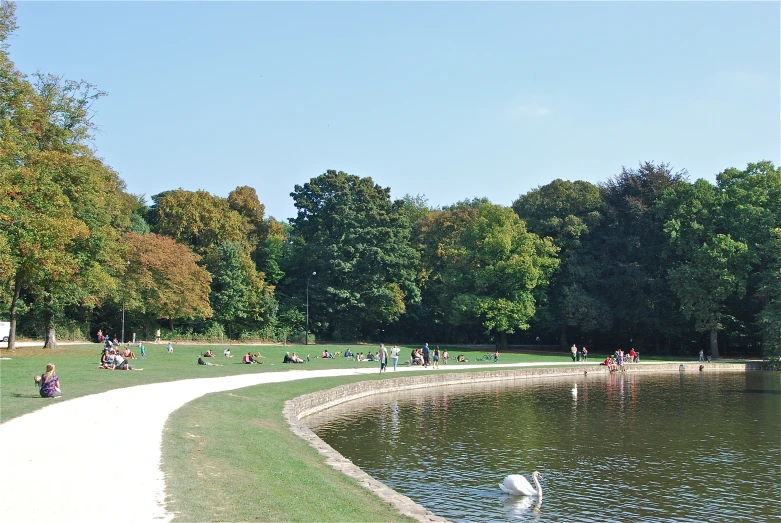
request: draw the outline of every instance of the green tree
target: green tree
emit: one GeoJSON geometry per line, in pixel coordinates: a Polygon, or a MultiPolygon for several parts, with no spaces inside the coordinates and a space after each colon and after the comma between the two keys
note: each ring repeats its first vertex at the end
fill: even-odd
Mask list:
{"type": "Polygon", "coordinates": [[[526,226],[512,209],[477,200],[445,209],[440,224],[450,224],[440,229],[443,233],[437,242],[434,257],[439,259],[434,265],[436,271],[432,279],[437,282],[442,297],[450,304],[445,311],[447,321],[454,325],[480,324],[487,332],[498,336],[503,347],[507,347],[507,335],[527,328],[536,310],[535,291],[546,285],[558,265],[556,255],[558,250],[550,239],[542,239],[526,230],[526,226]]]}
{"type": "Polygon", "coordinates": [[[297,185],[291,194],[298,210],[297,217],[292,220],[292,241],[296,248],[292,258],[295,264],[290,285],[300,295],[311,272],[317,272],[317,277],[311,279],[310,303],[321,332],[334,338],[351,339],[376,333],[380,326],[395,322],[405,313],[407,305],[419,301],[419,291],[415,282],[416,253],[409,245],[410,228],[399,202],[391,202],[390,189],[378,186],[371,179],[330,170],[302,186],[297,185]]]}
{"type": "Polygon", "coordinates": [[[597,186],[583,181],[568,182],[558,179],[517,198],[512,207],[520,218],[525,221],[529,230],[541,237],[550,237],[559,248],[559,269],[553,276],[543,308],[538,314],[549,324],[561,332],[560,341],[562,347],[568,347],[567,327],[578,327],[582,332],[607,331],[612,327],[612,312],[600,288],[600,273],[599,250],[592,238],[592,233],[602,222],[607,207],[597,186]]]}
{"type": "Polygon", "coordinates": [[[721,214],[722,198],[717,188],[701,179],[693,184],[681,183],[675,189],[668,192],[660,203],[667,218],[664,229],[677,256],[677,263],[668,270],[668,277],[672,288],[680,301],[681,309],[686,316],[694,319],[696,331],[710,332],[710,350],[713,357],[719,357],[718,333],[723,327],[724,302],[733,294],[741,296],[745,293],[748,268],[748,249],[745,243],[737,241],[726,232],[721,214]]]}
{"type": "Polygon", "coordinates": [[[599,186],[607,206],[601,223],[590,235],[589,243],[593,243],[601,270],[599,276],[602,295],[609,304],[613,320],[612,341],[621,345],[630,344],[644,351],[658,352],[672,347],[680,338],[683,327],[674,294],[670,290],[667,275],[670,263],[666,256],[667,237],[662,230],[665,218],[655,213],[655,205],[666,191],[687,180],[688,174],[685,170],[674,172],[669,164],[644,162],[635,169],[622,168],[622,172],[599,186]]]}
{"type": "Polygon", "coordinates": [[[239,244],[231,242],[222,242],[206,261],[212,280],[210,302],[217,319],[228,327],[228,337],[233,338],[234,327],[242,325],[254,327],[265,322],[273,322],[275,318],[268,306],[273,302],[273,287],[267,285],[245,249],[239,244]]]}

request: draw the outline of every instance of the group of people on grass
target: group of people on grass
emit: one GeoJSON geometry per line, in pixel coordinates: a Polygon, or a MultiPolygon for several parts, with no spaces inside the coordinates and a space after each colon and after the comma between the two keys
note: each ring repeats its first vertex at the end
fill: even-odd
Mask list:
{"type": "MultiPolygon", "coordinates": [[[[303,359],[298,356],[297,356],[296,352],[293,352],[291,356],[290,352],[286,352],[286,353],[283,359],[283,363],[307,363],[303,359]]],[[[309,358],[308,355],[307,358],[309,358]]]]}
{"type": "MultiPolygon", "coordinates": [[[[136,359],[135,352],[131,350],[130,344],[127,344],[124,350],[120,350],[120,347],[107,339],[102,351],[100,360],[99,369],[112,370],[143,370],[141,369],[135,369],[127,362],[131,359],[136,359]]],[[[139,348],[142,359],[145,358],[145,348],[142,341],[139,348]]]]}

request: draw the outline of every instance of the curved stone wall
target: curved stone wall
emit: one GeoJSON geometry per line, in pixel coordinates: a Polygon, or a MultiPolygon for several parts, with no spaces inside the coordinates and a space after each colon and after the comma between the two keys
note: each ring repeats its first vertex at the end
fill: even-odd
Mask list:
{"type": "MultiPolygon", "coordinates": [[[[582,364],[573,367],[509,369],[475,372],[435,372],[413,376],[371,381],[362,381],[312,393],[289,400],[284,404],[283,413],[293,432],[305,440],[321,454],[326,457],[326,464],[357,480],[359,484],[395,507],[402,514],[420,521],[447,521],[390,488],[366,473],[319,438],[302,420],[307,416],[339,404],[368,396],[404,390],[445,386],[454,384],[499,381],[522,381],[530,378],[570,376],[591,373],[595,375],[606,374],[608,370],[603,366],[582,364]]],[[[682,372],[698,372],[700,363],[695,362],[656,364],[652,363],[628,364],[625,372],[652,372],[659,373],[682,372]]],[[[706,364],[704,372],[741,372],[761,369],[761,363],[752,362],[741,364],[706,364]]]]}

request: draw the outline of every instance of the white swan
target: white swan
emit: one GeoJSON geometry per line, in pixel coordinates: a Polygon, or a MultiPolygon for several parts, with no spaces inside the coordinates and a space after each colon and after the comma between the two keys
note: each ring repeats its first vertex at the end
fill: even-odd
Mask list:
{"type": "Polygon", "coordinates": [[[499,486],[502,491],[508,494],[526,496],[537,496],[540,500],[542,497],[542,488],[539,482],[542,476],[537,470],[531,475],[536,485],[536,490],[523,475],[508,475],[499,486]]]}

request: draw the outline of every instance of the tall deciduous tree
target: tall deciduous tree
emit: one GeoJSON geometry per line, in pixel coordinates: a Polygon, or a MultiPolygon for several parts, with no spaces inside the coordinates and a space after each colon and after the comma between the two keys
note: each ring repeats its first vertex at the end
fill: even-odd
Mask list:
{"type": "Polygon", "coordinates": [[[526,224],[529,230],[542,237],[551,237],[560,249],[559,257],[560,263],[558,271],[553,275],[544,309],[537,314],[561,331],[560,343],[564,347],[568,347],[567,327],[577,327],[583,332],[611,329],[612,325],[612,315],[608,302],[600,291],[600,275],[599,250],[592,238],[593,231],[603,222],[606,205],[597,186],[583,181],[570,182],[558,179],[517,198],[512,207],[526,224]]]}
{"type": "Polygon", "coordinates": [[[153,232],[173,238],[177,242],[188,246],[196,253],[203,256],[222,242],[229,241],[243,244],[249,248],[248,235],[250,227],[240,213],[232,209],[228,200],[201,190],[195,192],[178,189],[152,196],[154,203],[151,214],[153,232]]]}
{"type": "Polygon", "coordinates": [[[297,294],[303,294],[305,284],[312,272],[317,272],[317,277],[311,279],[312,295],[318,321],[332,337],[348,339],[374,334],[380,326],[395,322],[405,313],[407,305],[419,299],[419,291],[415,283],[415,268],[417,254],[409,245],[410,228],[399,202],[391,202],[390,189],[378,186],[371,179],[330,170],[302,186],[296,185],[292,196],[298,210],[297,217],[292,220],[294,241],[300,247],[297,252],[297,294]]]}
{"type": "Polygon", "coordinates": [[[125,187],[117,175],[94,156],[87,143],[92,129],[91,105],[103,94],[88,83],[65,80],[57,76],[37,73],[33,84],[17,71],[7,55],[6,39],[15,26],[13,5],[4,2],[0,11],[0,82],[4,88],[0,90],[0,153],[0,212],[4,217],[3,240],[9,249],[6,259],[5,281],[10,291],[12,328],[9,345],[14,346],[17,310],[20,300],[26,300],[43,315],[46,325],[46,347],[56,348],[55,320],[65,307],[76,304],[92,307],[114,289],[113,275],[118,271],[118,260],[110,255],[106,247],[114,245],[119,237],[119,228],[127,223],[120,197],[125,187]]]}
{"type": "Polygon", "coordinates": [[[667,238],[662,231],[663,219],[654,212],[654,206],[668,188],[673,188],[688,178],[686,170],[674,172],[669,164],[644,162],[635,169],[622,168],[622,172],[600,185],[607,208],[600,226],[591,234],[599,253],[600,277],[604,295],[609,302],[615,327],[614,336],[620,344],[630,343],[644,350],[660,350],[671,345],[680,328],[674,295],[670,291],[667,278],[668,263],[664,256],[667,238]]]}
{"type": "Polygon", "coordinates": [[[274,320],[274,316],[269,309],[273,299],[273,287],[267,285],[246,250],[239,244],[225,241],[221,243],[217,248],[205,261],[212,276],[211,297],[210,301],[216,317],[228,327],[228,336],[232,339],[235,326],[255,327],[274,320]]]}
{"type": "Polygon", "coordinates": [[[664,229],[677,256],[678,261],[668,272],[670,284],[681,303],[681,309],[685,315],[694,319],[696,330],[710,333],[710,351],[714,358],[719,356],[718,333],[723,327],[722,321],[724,302],[733,294],[741,296],[745,293],[748,268],[748,250],[746,244],[731,237],[725,229],[721,211],[722,198],[716,187],[701,179],[693,184],[683,183],[667,193],[660,204],[665,210],[664,214],[667,218],[664,229]]]}
{"type": "Polygon", "coordinates": [[[209,298],[211,278],[207,270],[197,264],[200,257],[192,252],[188,247],[177,243],[171,238],[153,233],[142,235],[130,231],[123,238],[127,254],[127,271],[123,279],[122,296],[128,307],[154,320],[165,319],[173,330],[174,321],[209,318],[212,314],[209,298]]]}
{"type": "Polygon", "coordinates": [[[448,321],[455,325],[479,322],[486,331],[499,337],[503,347],[507,347],[507,335],[527,328],[536,310],[535,291],[547,284],[551,275],[558,265],[557,248],[549,238],[542,239],[526,230],[526,226],[512,209],[481,201],[446,209],[444,215],[451,213],[452,232],[443,236],[437,245],[437,256],[442,260],[437,264],[440,268],[434,279],[439,281],[443,295],[453,297],[448,313],[448,321]]]}

